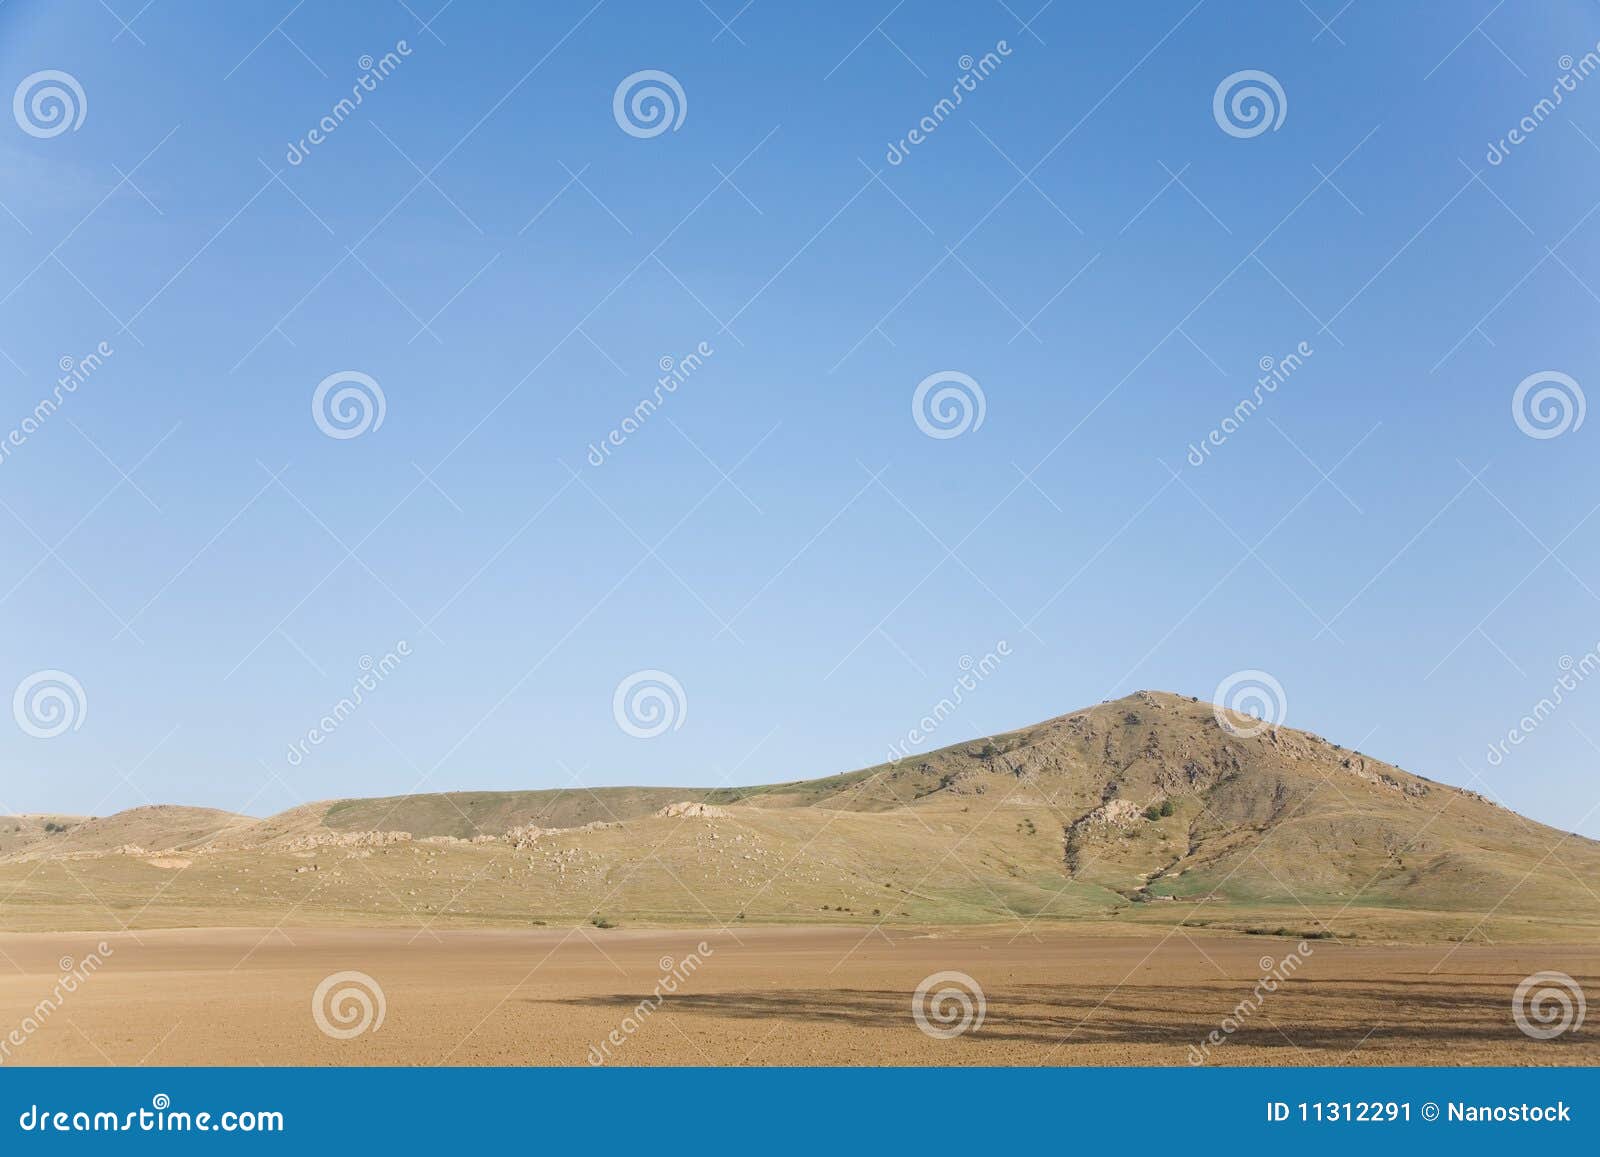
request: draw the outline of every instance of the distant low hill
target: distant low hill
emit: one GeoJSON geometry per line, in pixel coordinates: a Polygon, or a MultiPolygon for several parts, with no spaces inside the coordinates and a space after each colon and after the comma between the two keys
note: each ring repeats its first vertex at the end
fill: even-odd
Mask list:
{"type": "Polygon", "coordinates": [[[459,792],[311,803],[262,821],[193,807],[142,808],[105,818],[0,816],[0,928],[277,922],[476,923],[815,921],[953,923],[1046,919],[1166,921],[1335,935],[1600,937],[1600,843],[1530,821],[1474,793],[1428,780],[1306,732],[1220,716],[1211,704],[1160,692],[1142,692],[1018,730],[830,778],[745,788],[582,788],[513,792],[459,792]]]}

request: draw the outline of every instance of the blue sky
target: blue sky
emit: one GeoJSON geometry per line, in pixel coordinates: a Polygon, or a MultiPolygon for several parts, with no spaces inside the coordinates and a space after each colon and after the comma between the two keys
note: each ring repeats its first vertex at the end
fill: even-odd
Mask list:
{"type": "Polygon", "coordinates": [[[1547,370],[1593,387],[1600,311],[1600,76],[1583,79],[1496,165],[1485,156],[1600,39],[1600,7],[1280,3],[842,5],[821,14],[779,4],[343,4],[11,3],[0,9],[4,90],[45,69],[73,76],[87,108],[78,127],[42,137],[7,119],[0,134],[0,432],[16,429],[52,391],[61,359],[113,352],[0,462],[5,689],[40,671],[67,671],[83,690],[77,727],[51,738],[0,728],[0,809],[95,812],[170,800],[267,813],[307,799],[420,790],[783,780],[873,764],[1002,640],[1010,652],[921,747],[961,741],[1149,686],[1207,697],[1235,671],[1268,671],[1284,690],[1285,720],[1438,779],[1476,787],[1545,822],[1600,836],[1600,682],[1579,685],[1500,762],[1485,755],[1600,639],[1595,423],[1534,439],[1512,417],[1517,384],[1547,370]],[[379,384],[384,420],[355,438],[327,437],[311,414],[317,384],[348,370],[379,384]],[[618,84],[640,70],[667,72],[683,90],[681,124],[654,136],[626,133],[612,113],[618,84]],[[1212,115],[1218,83],[1244,69],[1271,74],[1287,105],[1277,129],[1233,136],[1212,115]],[[924,435],[910,408],[918,382],[963,373],[983,391],[984,422],[953,438],[924,435]],[[613,718],[617,685],[641,670],[667,671],[683,690],[665,733],[638,739],[613,718]],[[1197,467],[1187,456],[1255,387],[1260,365],[1304,344],[1302,364],[1197,467]],[[587,454],[656,390],[659,364],[712,351],[597,468],[587,454]],[[298,764],[286,756],[377,657],[409,652],[298,764]],[[897,165],[885,156],[990,51],[999,61],[897,165]],[[397,64],[296,164],[287,155],[387,52],[397,64]]]}

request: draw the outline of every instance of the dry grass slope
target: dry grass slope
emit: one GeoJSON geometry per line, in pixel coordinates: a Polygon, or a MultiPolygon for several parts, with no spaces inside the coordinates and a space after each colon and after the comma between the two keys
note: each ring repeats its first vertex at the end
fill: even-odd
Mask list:
{"type": "Polygon", "coordinates": [[[278,924],[469,925],[829,923],[913,925],[1082,920],[1383,939],[1600,940],[1600,844],[1529,821],[1475,794],[1422,778],[1300,730],[1278,729],[1246,736],[1221,725],[1210,704],[1165,693],[1142,692],[1017,731],[826,779],[739,789],[620,788],[458,793],[311,803],[262,821],[189,807],[142,808],[107,818],[0,817],[0,930],[278,924]],[[682,801],[709,804],[704,815],[660,815],[682,801]]]}

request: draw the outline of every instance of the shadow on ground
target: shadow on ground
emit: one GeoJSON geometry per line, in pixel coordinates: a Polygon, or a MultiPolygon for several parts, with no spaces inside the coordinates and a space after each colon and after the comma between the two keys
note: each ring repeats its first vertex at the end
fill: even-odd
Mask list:
{"type": "MultiPolygon", "coordinates": [[[[1231,1018],[1238,1024],[1229,1041],[1258,1048],[1353,1050],[1363,1045],[1472,1047],[1523,1043],[1554,1051],[1586,1043],[1578,1034],[1535,1043],[1521,1033],[1512,1017],[1509,988],[1504,984],[1466,984],[1454,979],[1330,980],[1284,985],[1252,1007],[1254,981],[1188,985],[1082,987],[1069,984],[1004,988],[987,992],[984,1022],[970,1039],[1051,1045],[1086,1043],[1165,1045],[1186,1051],[1231,1018]]],[[[804,989],[783,991],[679,993],[667,996],[662,1010],[678,1014],[877,1029],[914,1028],[911,993],[897,990],[804,989]]],[[[621,993],[529,1003],[611,1009],[621,1016],[654,999],[651,993],[621,993]]],[[[1549,1063],[1574,1063],[1578,1058],[1547,1054],[1549,1063]]]]}

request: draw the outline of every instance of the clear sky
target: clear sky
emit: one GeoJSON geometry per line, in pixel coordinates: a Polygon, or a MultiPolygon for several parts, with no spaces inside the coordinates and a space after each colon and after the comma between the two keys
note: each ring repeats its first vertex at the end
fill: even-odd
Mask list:
{"type": "Polygon", "coordinates": [[[0,810],[93,812],[170,800],[266,814],[308,799],[424,790],[773,781],[880,762],[984,655],[1007,651],[913,751],[1012,728],[1144,687],[1209,697],[1236,671],[1270,673],[1285,720],[1435,778],[1477,788],[1542,821],[1600,836],[1600,679],[1581,675],[1600,640],[1600,417],[1549,438],[1512,400],[1530,374],[1568,400],[1600,381],[1600,77],[1578,74],[1600,37],[1600,6],[1348,3],[1003,4],[547,3],[56,2],[0,6],[0,88],[55,85],[83,116],[23,98],[0,123],[0,614],[4,691],[65,671],[70,725],[24,706],[0,733],[0,810]],[[1273,128],[1214,109],[1218,84],[1246,69],[1272,77],[1273,128]],[[956,437],[928,437],[912,413],[919,382],[942,373],[923,400],[984,402],[956,437]],[[641,670],[670,674],[664,729],[613,705],[619,686],[641,670]],[[649,69],[672,77],[670,127],[613,100],[624,78],[649,69]],[[357,437],[328,437],[342,389],[374,397],[384,405],[357,437]],[[1205,454],[1198,449],[1301,343],[1299,363],[1205,454]],[[366,658],[384,669],[353,714],[324,725],[366,658]],[[103,342],[109,352],[37,422],[36,407],[103,342]],[[1519,725],[1563,673],[1574,669],[1557,710],[1519,725]],[[660,364],[700,359],[666,390],[660,364]],[[643,420],[598,451],[647,398],[643,420]]]}

